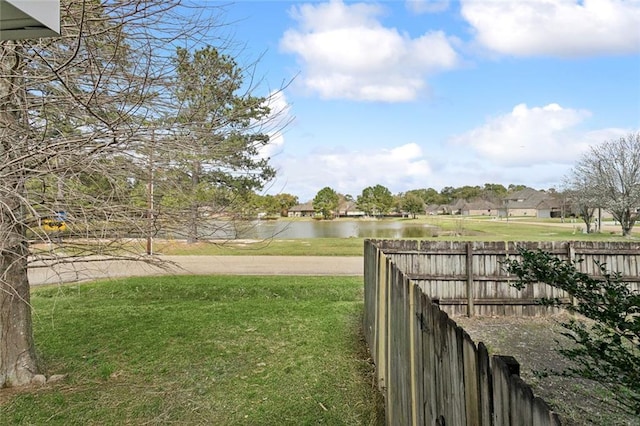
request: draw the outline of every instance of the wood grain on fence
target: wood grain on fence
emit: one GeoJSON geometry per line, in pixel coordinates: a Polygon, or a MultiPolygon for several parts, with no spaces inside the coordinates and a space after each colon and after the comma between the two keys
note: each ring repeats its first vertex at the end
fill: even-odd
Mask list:
{"type": "MultiPolygon", "coordinates": [[[[509,357],[490,356],[482,343],[477,345],[424,290],[425,284],[416,282],[396,262],[418,269],[420,274],[430,273],[420,262],[426,260],[430,266],[444,264],[442,259],[428,252],[419,252],[419,245],[414,242],[391,242],[380,247],[374,241],[366,241],[365,246],[365,304],[364,329],[376,368],[378,384],[385,398],[387,421],[388,425],[504,425],[519,424],[528,426],[559,425],[560,420],[544,401],[534,396],[529,386],[520,379],[517,362],[509,357]],[[421,257],[419,263],[407,256],[395,257],[408,246],[413,247],[414,254],[421,257]],[[387,255],[383,249],[390,246],[397,252],[387,255]]],[[[475,258],[471,268],[466,258],[460,257],[468,255],[468,246],[457,247],[450,245],[445,248],[451,258],[458,256],[452,263],[460,275],[464,275],[465,267],[486,275],[488,268],[480,269],[475,258]]],[[[467,287],[466,274],[461,287],[467,287]]],[[[473,257],[478,252],[477,247],[473,247],[473,257]]]]}
{"type": "Polygon", "coordinates": [[[500,315],[535,316],[558,312],[558,308],[552,308],[538,304],[541,298],[559,298],[567,303],[571,302],[569,294],[543,283],[531,283],[520,291],[511,286],[515,278],[505,271],[503,264],[507,258],[519,258],[518,249],[543,250],[563,259],[573,260],[580,271],[597,277],[601,275],[597,263],[605,263],[608,271],[621,273],[623,279],[632,289],[640,290],[640,243],[584,242],[467,242],[445,241],[389,240],[371,240],[375,245],[444,310],[451,316],[464,315],[500,315]]]}

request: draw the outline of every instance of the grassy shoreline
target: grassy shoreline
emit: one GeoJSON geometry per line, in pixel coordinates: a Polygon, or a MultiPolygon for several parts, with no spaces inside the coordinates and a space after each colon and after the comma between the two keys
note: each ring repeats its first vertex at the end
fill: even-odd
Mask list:
{"type": "MultiPolygon", "coordinates": [[[[431,236],[423,239],[438,241],[568,241],[625,241],[640,238],[640,233],[635,231],[629,239],[622,237],[618,228],[610,222],[606,222],[601,233],[583,234],[584,223],[577,221],[562,222],[558,219],[513,218],[507,221],[488,217],[429,216],[416,219],[400,218],[383,219],[380,221],[399,221],[413,225],[422,224],[432,226],[434,230],[431,236]]],[[[187,244],[183,241],[175,240],[159,240],[155,242],[155,250],[159,253],[169,255],[259,255],[307,256],[311,255],[328,256],[362,256],[364,238],[321,238],[277,239],[259,240],[233,240],[187,244]]],[[[284,221],[309,221],[314,220],[307,218],[283,218],[284,221]]],[[[368,220],[378,221],[378,219],[334,219],[338,221],[368,220]]]]}
{"type": "MultiPolygon", "coordinates": [[[[619,227],[612,222],[603,222],[603,231],[599,233],[584,234],[585,224],[578,220],[542,219],[523,217],[510,218],[509,220],[485,216],[421,216],[416,219],[404,218],[387,218],[383,219],[363,218],[345,218],[333,219],[337,222],[398,222],[413,226],[426,226],[429,232],[421,239],[435,241],[604,241],[613,242],[640,239],[640,228],[636,228],[630,237],[622,237],[619,227]]],[[[206,241],[190,244],[184,240],[155,238],[153,242],[154,254],[175,255],[226,255],[245,256],[256,255],[305,256],[362,256],[364,238],[357,237],[343,238],[296,238],[282,239],[275,237],[262,240],[243,239],[206,241]]],[[[146,252],[146,238],[129,239],[122,251],[129,254],[146,252]]],[[[287,223],[316,221],[311,218],[281,218],[277,220],[287,223]]],[[[31,249],[47,252],[51,250],[51,245],[34,243],[31,249]]]]}

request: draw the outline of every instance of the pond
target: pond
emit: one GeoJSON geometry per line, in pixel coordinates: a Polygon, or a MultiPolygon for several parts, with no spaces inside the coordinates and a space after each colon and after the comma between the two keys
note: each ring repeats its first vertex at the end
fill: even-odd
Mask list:
{"type": "Polygon", "coordinates": [[[233,237],[248,239],[266,239],[270,238],[281,239],[322,238],[378,238],[382,239],[409,238],[425,238],[437,235],[437,228],[430,225],[400,221],[370,220],[340,220],[328,221],[311,220],[307,221],[253,221],[233,230],[233,237]]]}

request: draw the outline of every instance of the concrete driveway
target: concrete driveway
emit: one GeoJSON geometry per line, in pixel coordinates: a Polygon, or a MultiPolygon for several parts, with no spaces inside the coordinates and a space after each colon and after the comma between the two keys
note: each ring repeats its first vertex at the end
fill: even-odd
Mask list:
{"type": "Polygon", "coordinates": [[[330,275],[359,276],[363,275],[363,257],[291,256],[158,256],[166,267],[162,268],[141,262],[114,260],[102,260],[64,264],[53,267],[31,267],[28,272],[31,285],[40,285],[87,281],[105,278],[115,278],[131,276],[176,275],[194,274],[199,275],[217,274],[244,275],[330,275]]]}

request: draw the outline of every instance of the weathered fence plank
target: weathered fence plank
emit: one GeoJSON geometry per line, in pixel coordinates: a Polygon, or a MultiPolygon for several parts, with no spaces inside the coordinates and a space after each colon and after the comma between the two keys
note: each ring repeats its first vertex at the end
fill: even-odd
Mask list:
{"type": "Polygon", "coordinates": [[[493,389],[493,406],[494,410],[493,417],[493,424],[496,426],[506,426],[511,425],[510,411],[509,382],[510,373],[507,366],[501,358],[493,356],[491,365],[493,389]]]}
{"type": "Polygon", "coordinates": [[[415,282],[451,316],[464,315],[518,315],[537,316],[558,313],[560,308],[544,306],[537,303],[540,298],[560,298],[570,303],[567,293],[542,283],[533,283],[521,291],[510,286],[514,279],[501,267],[506,258],[518,258],[518,248],[547,251],[563,259],[582,260],[576,264],[580,271],[596,276],[601,275],[595,262],[606,263],[609,270],[621,273],[624,281],[634,290],[640,289],[640,243],[578,242],[459,242],[455,241],[371,240],[415,282]]]}
{"type": "Polygon", "coordinates": [[[421,304],[423,336],[423,340],[422,351],[424,364],[422,377],[425,400],[424,405],[425,407],[424,412],[425,424],[434,424],[438,414],[438,404],[437,397],[438,391],[437,378],[438,378],[436,365],[437,353],[435,342],[435,332],[439,310],[434,307],[427,295],[423,293],[421,297],[421,304]]]}
{"type": "Polygon", "coordinates": [[[422,425],[426,424],[425,411],[424,377],[423,372],[425,367],[423,346],[424,330],[424,318],[422,310],[422,293],[419,287],[411,282],[410,287],[410,292],[411,308],[409,314],[412,318],[410,318],[413,338],[411,346],[412,365],[411,374],[413,379],[412,388],[413,425],[422,425]]]}
{"type": "MultiPolygon", "coordinates": [[[[424,292],[426,284],[412,281],[383,250],[368,241],[365,248],[365,303],[367,311],[364,316],[365,333],[376,365],[378,384],[385,398],[387,421],[388,425],[502,425],[515,424],[558,425],[559,419],[544,402],[533,397],[530,388],[512,375],[515,362],[511,362],[509,357],[494,357],[490,360],[485,346],[481,343],[477,346],[465,332],[424,292]]],[[[467,272],[486,274],[494,265],[485,261],[481,267],[476,261],[471,266],[465,256],[447,256],[447,262],[454,262],[455,273],[460,274],[467,272]]],[[[451,294],[456,297],[468,284],[467,280],[456,283],[451,294]]],[[[430,265],[445,265],[437,256],[429,256],[430,265]]],[[[403,264],[417,266],[412,260],[403,259],[403,264]]],[[[443,245],[447,250],[455,246],[451,242],[443,245]]],[[[462,300],[460,306],[468,305],[468,300],[462,300]]],[[[400,242],[392,247],[403,247],[400,242]]]]}
{"type": "Polygon", "coordinates": [[[477,274],[477,271],[474,271],[474,261],[473,247],[472,243],[467,243],[466,252],[466,272],[467,278],[466,287],[467,309],[467,316],[471,317],[474,316],[474,273],[477,274]]]}
{"type": "Polygon", "coordinates": [[[479,384],[478,385],[478,393],[480,412],[480,420],[479,425],[488,426],[492,425],[492,418],[494,407],[492,378],[489,355],[487,349],[481,341],[477,347],[477,367],[479,384]]]}
{"type": "Polygon", "coordinates": [[[462,336],[463,370],[464,394],[465,398],[466,420],[466,424],[482,425],[480,404],[481,400],[480,395],[480,390],[478,366],[478,353],[475,344],[467,333],[463,331],[462,336]]]}

